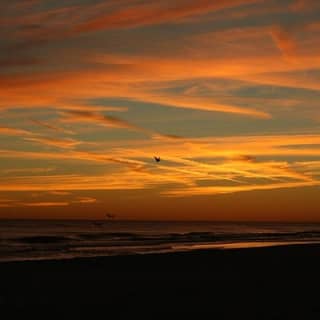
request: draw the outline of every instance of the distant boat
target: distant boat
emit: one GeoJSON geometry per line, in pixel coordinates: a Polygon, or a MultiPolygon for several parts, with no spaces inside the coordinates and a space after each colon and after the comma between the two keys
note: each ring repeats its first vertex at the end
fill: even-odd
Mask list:
{"type": "Polygon", "coordinates": [[[154,156],[154,158],[156,162],[160,162],[160,157],[158,157],[154,156]]]}

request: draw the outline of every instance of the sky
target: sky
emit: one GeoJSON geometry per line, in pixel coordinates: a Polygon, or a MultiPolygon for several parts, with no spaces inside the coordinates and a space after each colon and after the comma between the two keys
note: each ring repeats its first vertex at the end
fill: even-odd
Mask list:
{"type": "Polygon", "coordinates": [[[320,2],[316,0],[105,0],[12,0],[0,2],[0,218],[35,218],[100,219],[111,211],[118,219],[171,220],[247,220],[320,221],[320,2]],[[159,156],[162,161],[156,162],[153,156],[159,156]]]}

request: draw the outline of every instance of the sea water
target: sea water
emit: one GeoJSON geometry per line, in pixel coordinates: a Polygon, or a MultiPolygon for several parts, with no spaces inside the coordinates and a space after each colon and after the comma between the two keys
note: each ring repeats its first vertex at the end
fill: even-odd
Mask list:
{"type": "Polygon", "coordinates": [[[129,221],[107,220],[103,221],[67,220],[0,220],[0,261],[12,261],[50,259],[67,259],[79,257],[87,257],[138,254],[176,252],[200,249],[228,249],[302,243],[315,243],[320,242],[320,224],[306,223],[262,223],[244,222],[232,223],[228,222],[162,221],[129,221]]]}

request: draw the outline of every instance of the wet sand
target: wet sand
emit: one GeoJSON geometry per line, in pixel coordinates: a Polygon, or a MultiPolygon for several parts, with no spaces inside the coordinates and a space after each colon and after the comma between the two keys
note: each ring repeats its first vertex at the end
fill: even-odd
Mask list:
{"type": "Polygon", "coordinates": [[[224,250],[203,250],[181,253],[89,258],[67,260],[45,261],[13,262],[0,264],[0,279],[1,283],[0,302],[1,309],[11,312],[33,310],[39,310],[44,307],[51,310],[102,311],[104,315],[115,314],[148,314],[148,316],[163,314],[190,315],[210,314],[218,319],[320,319],[320,246],[312,244],[259,248],[224,250]]]}

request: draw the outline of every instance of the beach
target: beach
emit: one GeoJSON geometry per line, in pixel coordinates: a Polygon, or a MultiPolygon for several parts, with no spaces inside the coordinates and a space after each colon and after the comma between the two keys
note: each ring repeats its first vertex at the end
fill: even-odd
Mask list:
{"type": "Polygon", "coordinates": [[[55,310],[90,308],[95,305],[95,310],[107,310],[112,313],[136,313],[147,312],[151,315],[176,313],[185,315],[190,314],[210,314],[220,319],[320,319],[319,289],[320,245],[307,244],[309,245],[292,245],[258,248],[223,250],[198,250],[172,253],[135,255],[57,260],[6,262],[0,264],[1,290],[1,310],[22,311],[49,306],[55,310]]]}

